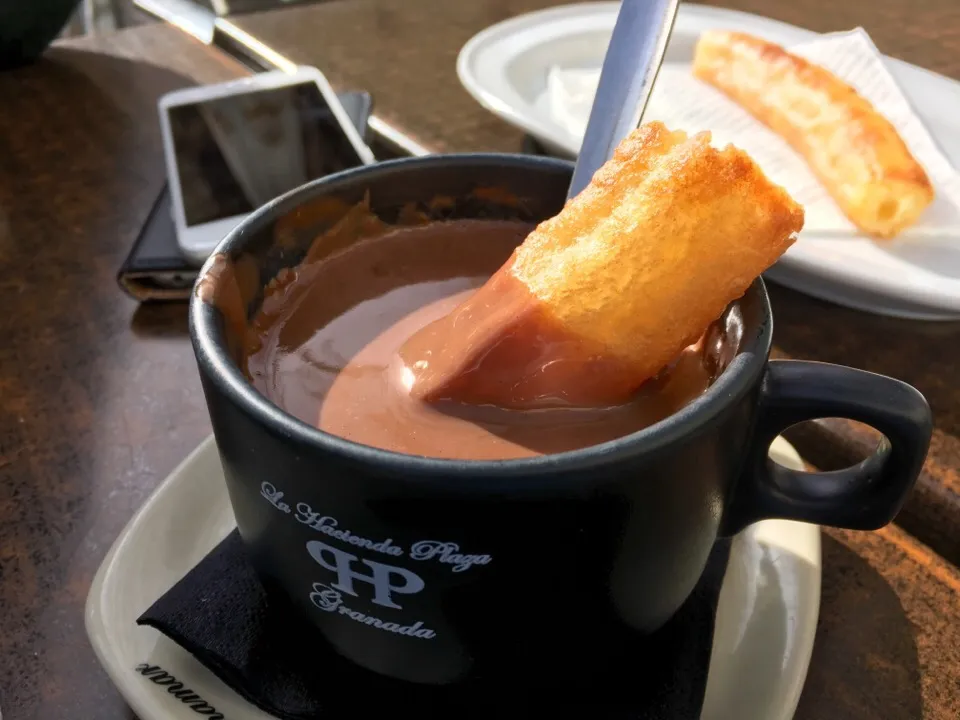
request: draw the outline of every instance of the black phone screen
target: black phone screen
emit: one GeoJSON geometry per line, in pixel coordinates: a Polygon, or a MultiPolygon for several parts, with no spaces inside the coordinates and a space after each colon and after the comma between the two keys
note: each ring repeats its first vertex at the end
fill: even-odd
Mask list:
{"type": "Polygon", "coordinates": [[[310,180],[363,164],[363,160],[347,137],[316,83],[308,81],[297,85],[264,89],[167,108],[186,224],[192,226],[250,212],[272,199],[310,180]]]}

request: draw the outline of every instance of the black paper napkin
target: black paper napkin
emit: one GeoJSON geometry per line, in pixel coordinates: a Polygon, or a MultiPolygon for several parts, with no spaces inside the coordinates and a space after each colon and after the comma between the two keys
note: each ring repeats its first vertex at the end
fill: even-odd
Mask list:
{"type": "Polygon", "coordinates": [[[277,594],[267,595],[248,561],[236,530],[140,617],[137,624],[154,627],[183,647],[242,697],[266,712],[288,719],[367,717],[384,712],[428,718],[522,718],[555,716],[655,720],[695,720],[700,715],[711,651],[717,602],[729,554],[729,541],[718,542],[696,590],[670,622],[651,636],[628,636],[590,663],[598,670],[580,689],[567,682],[533,686],[520,676],[510,687],[493,686],[478,677],[450,686],[424,686],[393,680],[362,669],[334,654],[317,631],[277,594]]]}

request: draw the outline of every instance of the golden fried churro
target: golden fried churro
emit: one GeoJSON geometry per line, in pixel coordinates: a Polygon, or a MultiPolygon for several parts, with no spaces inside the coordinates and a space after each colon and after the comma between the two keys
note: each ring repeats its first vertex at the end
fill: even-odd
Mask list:
{"type": "Polygon", "coordinates": [[[710,146],[708,132],[691,137],[653,122],[634,131],[595,175],[590,184],[555,217],[541,223],[490,280],[454,312],[419,332],[401,349],[404,381],[415,396],[431,402],[444,400],[522,408],[548,404],[603,405],[620,404],[700,337],[709,324],[791,245],[803,222],[803,211],[782,188],[771,183],[745,153],[730,146],[719,150],[710,146]]]}
{"type": "Polygon", "coordinates": [[[891,123],[876,111],[870,102],[826,69],[790,53],[779,46],[743,33],[716,30],[704,32],[697,44],[693,66],[695,76],[719,89],[786,140],[801,155],[846,215],[860,230],[888,239],[915,222],[935,196],[925,170],[916,161],[891,123]]]}

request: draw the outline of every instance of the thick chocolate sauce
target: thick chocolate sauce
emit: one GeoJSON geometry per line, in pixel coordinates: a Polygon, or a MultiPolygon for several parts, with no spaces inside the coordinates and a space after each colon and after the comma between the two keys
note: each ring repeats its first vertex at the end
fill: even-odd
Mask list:
{"type": "Polygon", "coordinates": [[[284,272],[265,292],[263,305],[248,327],[245,368],[252,383],[262,394],[294,416],[325,431],[359,443],[409,454],[462,459],[503,459],[559,452],[585,447],[629,434],[667,417],[701,394],[734,354],[722,321],[714,324],[697,346],[688,348],[669,369],[640,388],[632,402],[614,407],[553,406],[522,410],[441,401],[428,403],[410,395],[411,376],[398,351],[412,335],[448,314],[482,285],[506,260],[531,229],[529,224],[495,220],[458,220],[407,227],[380,227],[369,236],[326,257],[312,251],[301,265],[284,272]]]}

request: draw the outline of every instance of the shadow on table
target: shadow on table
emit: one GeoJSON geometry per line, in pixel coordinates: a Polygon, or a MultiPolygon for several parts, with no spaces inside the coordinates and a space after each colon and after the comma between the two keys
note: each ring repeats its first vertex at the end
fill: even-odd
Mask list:
{"type": "Polygon", "coordinates": [[[134,313],[130,324],[131,330],[135,336],[143,338],[157,338],[188,337],[188,302],[164,302],[162,303],[148,303],[140,304],[134,313]]]}
{"type": "MultiPolygon", "coordinates": [[[[927,473],[898,518],[897,523],[943,557],[960,564],[960,541],[950,519],[956,515],[956,501],[951,499],[950,491],[955,482],[950,459],[954,444],[960,436],[960,384],[956,383],[956,357],[960,351],[960,321],[929,322],[883,317],[830,304],[768,282],[768,289],[774,311],[774,331],[775,351],[793,357],[843,364],[894,377],[915,386],[925,396],[931,407],[936,427],[927,473]]],[[[823,470],[835,469],[859,462],[878,442],[879,434],[865,426],[844,421],[831,420],[820,423],[804,423],[787,436],[804,457],[823,470]]]]}
{"type": "Polygon", "coordinates": [[[912,627],[894,590],[867,562],[835,538],[823,534],[823,578],[821,608],[817,635],[807,680],[796,715],[796,720],[861,720],[865,718],[913,719],[923,717],[918,657],[912,627]]]}
{"type": "Polygon", "coordinates": [[[939,429],[950,435],[960,434],[960,386],[946,382],[955,374],[954,357],[960,346],[960,321],[933,322],[885,317],[834,305],[769,282],[767,286],[774,312],[775,328],[774,340],[777,348],[793,357],[848,365],[897,378],[913,385],[925,395],[930,404],[939,429]]]}
{"type": "Polygon", "coordinates": [[[4,714],[13,717],[125,717],[124,703],[96,662],[83,625],[85,595],[106,549],[151,488],[208,431],[196,380],[184,391],[185,357],[180,348],[138,341],[128,331],[131,309],[114,277],[165,180],[156,116],[157,96],[192,81],[166,69],[108,55],[57,46],[35,64],[0,75],[0,249],[5,272],[0,287],[0,336],[0,382],[5,412],[0,414],[0,435],[17,453],[0,463],[0,541],[4,554],[4,581],[0,586],[0,654],[5,668],[17,668],[12,709],[4,698],[4,714]]]}

